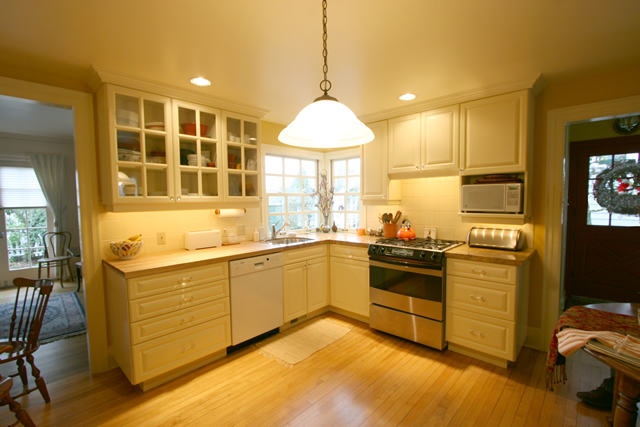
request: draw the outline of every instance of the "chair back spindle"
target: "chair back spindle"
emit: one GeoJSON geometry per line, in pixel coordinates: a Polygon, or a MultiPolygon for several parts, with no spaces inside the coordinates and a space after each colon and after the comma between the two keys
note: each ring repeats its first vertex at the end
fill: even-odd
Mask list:
{"type": "Polygon", "coordinates": [[[33,281],[28,279],[19,278],[14,280],[13,284],[18,288],[9,330],[9,342],[21,341],[25,343],[28,350],[37,346],[40,330],[42,326],[47,304],[53,288],[53,281],[46,279],[33,281]]]}

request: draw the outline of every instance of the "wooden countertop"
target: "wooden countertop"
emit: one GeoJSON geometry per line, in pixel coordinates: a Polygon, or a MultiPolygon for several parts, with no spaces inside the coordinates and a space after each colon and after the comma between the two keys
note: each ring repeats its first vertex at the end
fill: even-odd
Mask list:
{"type": "Polygon", "coordinates": [[[119,272],[127,279],[146,275],[172,271],[183,268],[197,267],[209,264],[213,261],[222,262],[256,256],[298,249],[314,245],[336,243],[356,246],[367,247],[370,243],[374,243],[378,237],[366,236],[359,236],[347,233],[311,233],[298,235],[298,237],[307,237],[314,240],[307,243],[284,246],[273,245],[263,242],[244,241],[239,244],[191,251],[183,249],[141,255],[131,260],[125,260],[115,259],[103,260],[103,265],[113,268],[119,272]]]}
{"type": "Polygon", "coordinates": [[[525,262],[529,260],[535,253],[535,249],[524,249],[520,251],[512,251],[492,249],[476,248],[472,248],[465,244],[446,251],[445,254],[446,258],[460,259],[473,261],[494,263],[499,264],[517,266],[523,266],[525,262]]]}

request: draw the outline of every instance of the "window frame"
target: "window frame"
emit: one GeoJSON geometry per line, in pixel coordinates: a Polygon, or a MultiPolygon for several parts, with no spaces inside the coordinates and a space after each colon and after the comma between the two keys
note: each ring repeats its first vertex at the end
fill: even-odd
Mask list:
{"type": "MultiPolygon", "coordinates": [[[[333,161],[340,160],[346,160],[354,158],[359,158],[362,163],[362,155],[360,147],[336,151],[325,154],[325,162],[326,170],[329,171],[329,175],[330,185],[332,185],[334,176],[333,169],[333,161]]],[[[359,173],[360,182],[359,203],[359,207],[358,211],[344,211],[345,217],[345,224],[346,222],[346,213],[359,213],[359,226],[356,228],[347,228],[339,229],[340,232],[355,233],[357,228],[365,228],[363,221],[366,221],[364,213],[365,208],[362,202],[362,166],[359,173]]],[[[331,221],[333,221],[334,212],[332,212],[331,221]]],[[[340,193],[345,195],[350,193],[340,193]]]]}
{"type": "MultiPolygon", "coordinates": [[[[17,248],[9,248],[9,232],[14,230],[27,229],[27,240],[30,241],[29,236],[29,229],[34,228],[41,229],[45,227],[29,227],[28,221],[26,227],[24,227],[13,229],[8,229],[6,222],[6,211],[11,210],[28,210],[43,209],[45,210],[46,220],[46,232],[53,231],[53,214],[48,206],[43,206],[35,207],[29,206],[31,207],[20,207],[6,208],[2,209],[3,213],[2,221],[4,221],[3,227],[6,234],[5,243],[7,254],[7,270],[10,272],[38,268],[38,263],[32,264],[31,262],[31,258],[29,258],[29,266],[21,268],[11,269],[10,252],[17,248]]],[[[27,247],[17,249],[25,249],[30,251],[39,248],[43,251],[42,256],[44,256],[44,241],[42,246],[37,246],[31,247],[31,244],[27,247]]]]}
{"type": "MultiPolygon", "coordinates": [[[[283,191],[283,193],[267,193],[266,176],[275,174],[267,174],[266,161],[266,156],[273,156],[287,158],[293,158],[301,160],[316,161],[316,188],[319,184],[319,174],[324,165],[324,156],[320,153],[304,150],[286,147],[274,146],[263,144],[263,149],[261,155],[264,173],[262,174],[263,184],[262,186],[263,192],[262,198],[264,202],[262,216],[267,229],[270,229],[270,217],[275,216],[285,216],[285,221],[288,215],[304,215],[312,211],[304,211],[304,196],[309,193],[287,193],[283,191]],[[285,206],[285,212],[271,214],[269,211],[269,196],[281,196],[285,198],[290,195],[301,195],[303,198],[302,212],[288,212],[288,206],[285,206]]],[[[317,214],[318,226],[322,220],[320,212],[316,208],[313,212],[317,214]]],[[[293,231],[303,231],[303,228],[290,229],[293,231]]],[[[270,237],[270,230],[267,230],[267,236],[270,237]]],[[[283,169],[282,177],[286,176],[283,169]]],[[[317,231],[315,230],[309,230],[309,232],[317,231]]],[[[288,226],[285,230],[289,231],[288,226]]]]}

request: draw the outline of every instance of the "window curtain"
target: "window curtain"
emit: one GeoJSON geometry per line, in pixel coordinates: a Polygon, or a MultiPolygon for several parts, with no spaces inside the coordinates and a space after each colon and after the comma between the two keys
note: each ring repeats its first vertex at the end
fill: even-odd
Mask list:
{"type": "Polygon", "coordinates": [[[66,189],[64,181],[65,177],[64,156],[42,155],[30,155],[31,162],[39,183],[48,205],[54,216],[54,232],[66,231],[66,219],[64,213],[66,210],[66,189]]]}

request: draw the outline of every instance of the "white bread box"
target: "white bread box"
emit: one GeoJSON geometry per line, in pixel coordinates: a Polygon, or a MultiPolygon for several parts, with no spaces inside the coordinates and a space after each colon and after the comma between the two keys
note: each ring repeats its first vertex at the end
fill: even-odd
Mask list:
{"type": "Polygon", "coordinates": [[[208,230],[210,231],[205,231],[185,232],[185,249],[190,250],[194,250],[214,247],[218,247],[222,246],[220,230],[208,230]]]}

